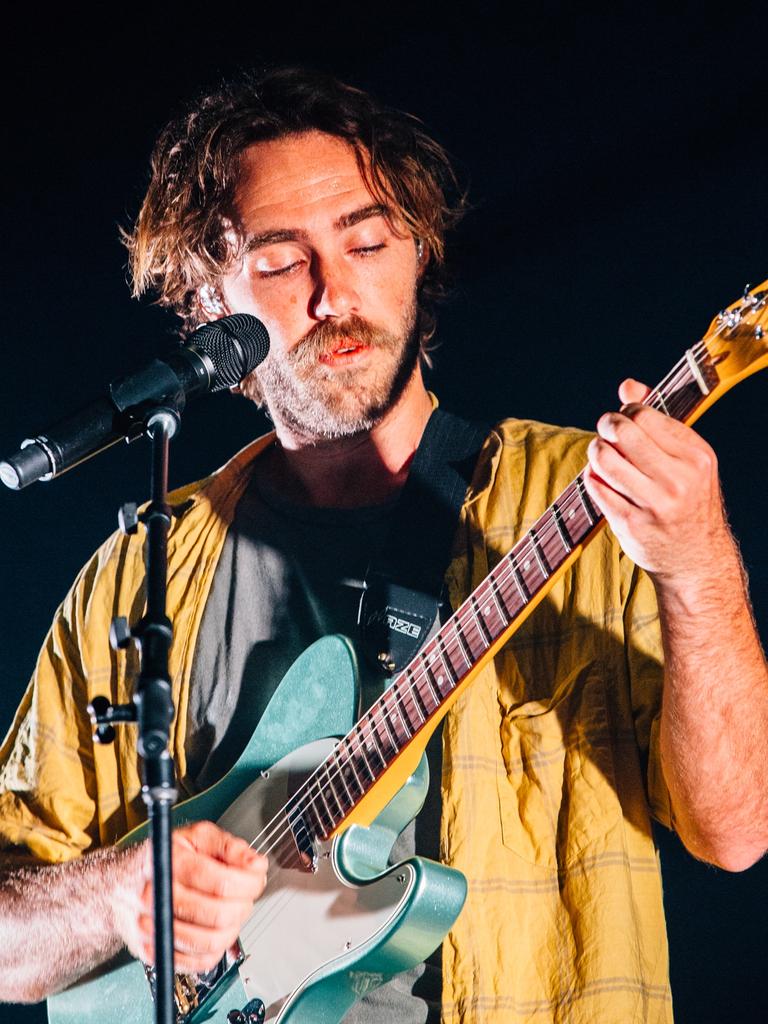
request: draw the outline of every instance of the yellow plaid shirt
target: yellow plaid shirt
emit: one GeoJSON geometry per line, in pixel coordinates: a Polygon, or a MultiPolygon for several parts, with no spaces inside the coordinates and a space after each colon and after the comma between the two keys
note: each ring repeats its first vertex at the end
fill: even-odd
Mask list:
{"type": "MultiPolygon", "coordinates": [[[[603,530],[452,709],[444,731],[442,858],[465,872],[469,885],[467,904],[444,944],[443,1018],[446,1023],[667,1024],[672,1018],[660,876],[649,814],[670,825],[670,812],[657,751],[662,672],[657,610],[651,583],[621,552],[611,534],[603,530]]],[[[143,611],[143,540],[116,535],[107,541],[81,572],[55,617],[26,694],[0,752],[0,842],[47,862],[64,862],[95,846],[111,844],[145,818],[137,769],[136,730],[123,727],[112,747],[94,747],[85,707],[96,694],[121,703],[129,699],[135,663],[108,647],[108,623],[116,613],[136,619],[143,611]]],[[[464,506],[448,581],[453,601],[464,599],[584,465],[589,434],[512,419],[497,426],[486,443],[464,506]]],[[[177,510],[169,542],[168,606],[175,634],[169,666],[177,709],[170,745],[180,779],[186,775],[185,738],[189,682],[196,639],[223,540],[250,475],[252,461],[272,438],[267,436],[243,450],[215,475],[172,496],[177,510]]]]}

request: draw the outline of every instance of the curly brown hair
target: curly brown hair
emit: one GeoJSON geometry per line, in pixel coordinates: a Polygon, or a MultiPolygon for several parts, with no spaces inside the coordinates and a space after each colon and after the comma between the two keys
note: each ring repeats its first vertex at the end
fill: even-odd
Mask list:
{"type": "Polygon", "coordinates": [[[339,137],[354,147],[360,170],[373,197],[394,212],[392,216],[422,243],[426,268],[419,287],[419,334],[423,352],[435,329],[435,305],[445,294],[445,234],[459,219],[466,204],[445,149],[427,135],[417,117],[382,106],[369,95],[326,74],[301,68],[279,68],[243,75],[198,100],[183,116],[173,121],[161,132],[152,155],[150,184],[133,229],[122,234],[128,250],[134,297],[153,290],[159,303],[177,312],[185,332],[200,323],[199,288],[217,279],[238,256],[237,247],[225,238],[226,228],[231,228],[241,153],[251,144],[313,130],[339,137]]]}

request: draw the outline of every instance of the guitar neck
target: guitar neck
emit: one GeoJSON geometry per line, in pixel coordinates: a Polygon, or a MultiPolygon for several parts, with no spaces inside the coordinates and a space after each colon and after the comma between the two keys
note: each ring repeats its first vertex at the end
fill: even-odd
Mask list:
{"type": "MultiPolygon", "coordinates": [[[[436,722],[448,711],[448,704],[482,659],[500,646],[603,524],[603,516],[588,497],[581,472],[463,603],[342,740],[287,806],[289,819],[300,822],[313,837],[326,838],[335,832],[421,731],[432,732],[436,722]]],[[[701,342],[689,350],[644,402],[683,422],[691,420],[717,387],[719,378],[708,349],[701,342]]]]}

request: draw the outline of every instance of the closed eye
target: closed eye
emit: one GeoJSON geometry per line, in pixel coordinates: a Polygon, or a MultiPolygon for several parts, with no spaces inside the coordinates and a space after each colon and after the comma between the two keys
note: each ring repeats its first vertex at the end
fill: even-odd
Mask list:
{"type": "Polygon", "coordinates": [[[299,267],[302,261],[294,261],[294,262],[284,267],[273,270],[264,270],[258,272],[261,278],[266,278],[275,277],[287,274],[299,267]]]}
{"type": "Polygon", "coordinates": [[[382,250],[386,247],[386,243],[380,243],[370,246],[356,247],[350,251],[364,258],[373,254],[378,251],[382,250]]]}

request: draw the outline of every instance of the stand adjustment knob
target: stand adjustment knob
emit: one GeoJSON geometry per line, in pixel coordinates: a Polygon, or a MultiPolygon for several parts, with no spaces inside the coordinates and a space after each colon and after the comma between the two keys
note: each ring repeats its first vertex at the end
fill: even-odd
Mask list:
{"type": "Polygon", "coordinates": [[[96,696],[86,708],[94,728],[93,736],[95,741],[100,744],[108,744],[113,742],[116,734],[113,725],[107,724],[106,720],[112,706],[107,698],[103,696],[96,696]]]}

